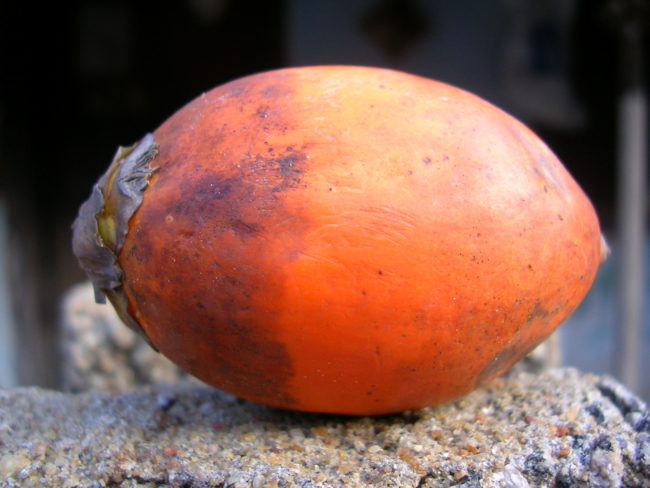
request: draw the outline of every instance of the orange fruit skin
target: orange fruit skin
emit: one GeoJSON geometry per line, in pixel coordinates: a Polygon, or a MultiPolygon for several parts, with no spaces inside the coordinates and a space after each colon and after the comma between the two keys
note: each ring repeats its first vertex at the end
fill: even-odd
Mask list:
{"type": "Polygon", "coordinates": [[[323,66],[277,70],[243,78],[210,90],[182,108],[153,133],[161,150],[151,165],[158,167],[145,191],[142,205],[131,219],[126,241],[119,256],[130,311],[160,352],[203,381],[254,402],[298,410],[364,415],[414,409],[458,398],[505,371],[555,329],[579,305],[595,278],[602,254],[599,224],[591,203],[552,152],[524,125],[480,98],[446,84],[399,72],[365,67],[323,66]]]}

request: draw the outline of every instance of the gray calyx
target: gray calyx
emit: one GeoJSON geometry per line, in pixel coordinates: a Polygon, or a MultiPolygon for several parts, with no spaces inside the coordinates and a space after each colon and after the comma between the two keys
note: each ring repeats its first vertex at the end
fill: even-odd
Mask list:
{"type": "Polygon", "coordinates": [[[90,197],[82,205],[72,227],[73,233],[73,252],[94,286],[95,298],[98,303],[105,303],[108,296],[123,321],[138,332],[142,332],[141,327],[127,311],[127,300],[122,288],[123,272],[118,263],[118,256],[127,235],[129,221],[140,205],[151,174],[157,169],[149,165],[157,156],[159,148],[152,134],[148,134],[131,147],[119,147],[110,166],[94,186],[90,197]]]}

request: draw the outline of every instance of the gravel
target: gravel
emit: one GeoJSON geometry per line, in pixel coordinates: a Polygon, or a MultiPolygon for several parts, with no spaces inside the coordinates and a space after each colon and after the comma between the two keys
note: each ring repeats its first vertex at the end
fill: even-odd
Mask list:
{"type": "Polygon", "coordinates": [[[454,403],[381,417],[352,417],[299,413],[273,409],[243,401],[200,383],[184,381],[136,388],[126,392],[94,391],[72,394],[33,388],[0,389],[0,487],[258,487],[468,487],[650,487],[650,416],[647,406],[613,378],[584,374],[572,369],[553,369],[539,374],[519,373],[500,379],[454,403]]]}

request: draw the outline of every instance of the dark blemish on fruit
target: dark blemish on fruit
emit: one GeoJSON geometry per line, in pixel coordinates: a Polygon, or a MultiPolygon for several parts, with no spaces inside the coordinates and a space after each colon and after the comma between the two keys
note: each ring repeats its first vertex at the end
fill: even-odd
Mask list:
{"type": "Polygon", "coordinates": [[[383,270],[380,269],[376,272],[380,275],[383,275],[384,274],[383,270]]]}
{"type": "Polygon", "coordinates": [[[420,324],[424,323],[424,324],[428,323],[427,320],[427,313],[423,310],[419,310],[417,311],[416,311],[413,317],[413,321],[420,324]]]}
{"type": "Polygon", "coordinates": [[[366,290],[361,290],[361,294],[364,296],[368,295],[367,294],[366,290]]]}
{"type": "Polygon", "coordinates": [[[444,155],[442,159],[442,160],[446,162],[446,161],[450,161],[448,160],[450,159],[448,155],[444,155]]]}
{"type": "Polygon", "coordinates": [[[431,158],[427,156],[423,158],[423,160],[424,164],[429,165],[431,162],[431,158]]]}
{"type": "Polygon", "coordinates": [[[134,259],[140,262],[146,263],[149,259],[151,255],[151,246],[149,242],[144,241],[136,245],[132,246],[129,250],[128,255],[134,259]]]}
{"type": "MultiPolygon", "coordinates": [[[[184,368],[198,372],[204,381],[220,384],[234,392],[245,392],[254,398],[266,398],[275,403],[291,405],[291,379],[293,375],[293,360],[273,325],[280,318],[274,307],[264,308],[256,301],[259,296],[267,296],[270,303],[281,303],[280,289],[284,279],[283,270],[276,267],[277,258],[299,253],[302,249],[302,237],[309,229],[310,221],[287,204],[281,191],[290,191],[300,186],[309,161],[303,151],[285,150],[287,144],[275,148],[259,144],[258,153],[245,147],[226,151],[200,141],[199,136],[183,132],[197,152],[172,152],[164,154],[155,182],[149,189],[151,197],[131,219],[129,238],[121,256],[129,270],[137,277],[125,284],[132,307],[151,323],[165,324],[166,329],[152,332],[156,345],[184,368]],[[291,222],[291,236],[283,241],[281,251],[269,250],[266,244],[272,237],[265,227],[274,222],[291,222]],[[180,353],[177,346],[195,336],[197,346],[212,354],[207,368],[205,355],[180,353]],[[198,163],[206,155],[224,159],[205,166],[198,163]],[[167,279],[163,284],[153,278],[164,268],[167,279]],[[263,316],[264,325],[253,318],[263,316]]],[[[275,107],[265,119],[266,110],[262,102],[245,108],[254,120],[249,130],[257,129],[266,124],[275,130],[284,130],[286,120],[275,121],[275,107]]],[[[269,95],[279,93],[275,90],[266,90],[269,95]]]]}
{"type": "Polygon", "coordinates": [[[567,193],[561,180],[558,176],[556,167],[550,159],[517,127],[512,126],[511,131],[521,145],[532,157],[535,165],[533,170],[537,176],[550,186],[557,192],[561,194],[567,193]]]}
{"type": "Polygon", "coordinates": [[[284,97],[290,93],[286,86],[278,83],[274,83],[266,86],[261,92],[264,98],[272,98],[272,99],[284,97]]]}
{"type": "Polygon", "coordinates": [[[241,238],[245,238],[253,236],[259,233],[263,228],[260,224],[254,223],[248,223],[243,221],[239,219],[231,219],[229,223],[234,232],[241,238]]]}
{"type": "Polygon", "coordinates": [[[549,311],[542,306],[540,301],[536,300],[534,304],[529,311],[526,321],[524,325],[528,325],[537,319],[543,319],[549,316],[549,311]]]}
{"type": "Polygon", "coordinates": [[[186,239],[190,239],[191,238],[195,235],[195,231],[191,229],[182,228],[178,228],[177,235],[186,239]]]}
{"type": "Polygon", "coordinates": [[[557,216],[560,221],[564,221],[564,219],[562,215],[560,214],[557,215],[557,216]]]}
{"type": "Polygon", "coordinates": [[[476,383],[476,387],[480,386],[502,372],[508,366],[513,363],[519,358],[523,357],[527,351],[522,351],[520,345],[517,341],[513,341],[502,350],[494,355],[492,358],[479,374],[476,383]]]}
{"type": "Polygon", "coordinates": [[[301,182],[301,176],[302,170],[300,167],[300,163],[304,161],[305,157],[297,154],[294,154],[275,160],[277,167],[276,171],[281,176],[281,180],[279,184],[272,188],[272,192],[278,192],[283,191],[291,188],[295,188],[296,185],[301,182]]]}
{"type": "Polygon", "coordinates": [[[300,170],[295,166],[299,159],[297,156],[286,156],[288,157],[281,158],[277,160],[278,166],[279,164],[280,171],[283,175],[288,174],[293,172],[300,173],[300,170]]]}
{"type": "Polygon", "coordinates": [[[236,187],[237,183],[236,179],[230,178],[217,178],[213,173],[202,170],[198,170],[193,174],[194,178],[181,179],[178,185],[180,189],[182,197],[181,201],[178,206],[187,206],[190,204],[189,200],[201,201],[203,199],[215,199],[220,200],[228,196],[232,190],[236,187]]]}
{"type": "Polygon", "coordinates": [[[413,171],[411,170],[409,170],[408,173],[408,175],[413,175],[413,171]]]}
{"type": "Polygon", "coordinates": [[[236,98],[243,94],[245,90],[245,86],[238,80],[236,80],[226,85],[227,89],[227,96],[230,98],[236,98]]]}
{"type": "Polygon", "coordinates": [[[286,149],[287,152],[291,152],[295,149],[291,146],[288,146],[286,149]]]}
{"type": "Polygon", "coordinates": [[[269,118],[270,108],[268,105],[262,105],[257,108],[256,112],[256,116],[257,116],[261,118],[269,118]]]}
{"type": "Polygon", "coordinates": [[[548,193],[548,189],[546,185],[543,186],[543,191],[546,193],[548,193]]]}
{"type": "Polygon", "coordinates": [[[219,372],[221,377],[227,379],[224,388],[235,390],[240,389],[242,384],[247,385],[248,393],[253,396],[262,397],[268,396],[280,402],[290,404],[296,402],[286,391],[286,381],[293,373],[289,356],[285,346],[267,337],[253,324],[231,319],[221,326],[228,330],[221,338],[223,342],[220,346],[216,341],[212,348],[218,357],[221,350],[236,351],[236,355],[226,354],[218,363],[219,372]],[[260,371],[257,363],[253,358],[265,357],[265,371],[260,371]],[[259,381],[259,375],[264,376],[264,381],[259,381]],[[252,361],[245,361],[250,357],[252,361]]]}
{"type": "MultiPolygon", "coordinates": [[[[276,193],[297,188],[301,182],[307,158],[303,152],[293,150],[283,155],[269,155],[265,154],[247,155],[246,159],[241,164],[241,179],[251,181],[264,181],[264,187],[271,187],[271,192],[276,193]]],[[[259,185],[255,185],[259,191],[259,185]]]]}
{"type": "Polygon", "coordinates": [[[537,164],[541,171],[542,172],[538,171],[535,167],[535,172],[539,174],[543,178],[557,191],[564,194],[565,190],[562,183],[558,178],[556,173],[556,169],[550,160],[543,154],[536,152],[538,153],[533,153],[537,164]]]}

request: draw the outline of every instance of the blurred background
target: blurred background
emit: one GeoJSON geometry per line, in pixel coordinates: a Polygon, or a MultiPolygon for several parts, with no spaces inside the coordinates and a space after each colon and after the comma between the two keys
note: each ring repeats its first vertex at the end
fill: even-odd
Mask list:
{"type": "Polygon", "coordinates": [[[238,0],[193,0],[168,2],[113,0],[58,2],[3,2],[0,6],[1,85],[0,90],[0,387],[29,384],[56,387],[60,386],[59,327],[61,298],[72,285],[85,280],[70,250],[70,226],[90,188],[109,163],[117,146],[131,144],[201,92],[237,77],[277,67],[319,64],[361,64],[399,69],[454,84],[482,96],[530,125],[553,149],[593,201],[613,252],[583,305],[561,329],[564,364],[599,373],[608,372],[626,381],[635,391],[650,400],[650,378],[646,368],[650,354],[650,320],[642,308],[648,297],[647,156],[648,132],[643,67],[648,65],[648,2],[644,0],[238,0]]]}

